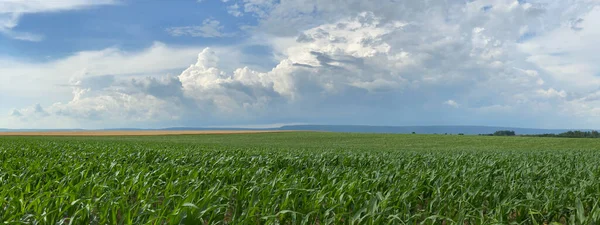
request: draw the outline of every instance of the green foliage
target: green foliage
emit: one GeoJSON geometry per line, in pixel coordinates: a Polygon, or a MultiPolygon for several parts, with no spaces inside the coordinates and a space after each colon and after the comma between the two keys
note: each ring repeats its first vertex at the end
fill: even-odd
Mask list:
{"type": "Polygon", "coordinates": [[[593,130],[595,131],[580,131],[576,130],[578,131],[570,131],[558,134],[548,134],[532,135],[528,135],[526,136],[543,137],[555,137],[574,138],[600,138],[600,132],[593,130]]]}
{"type": "Polygon", "coordinates": [[[515,136],[515,132],[514,131],[504,130],[499,130],[501,131],[497,131],[493,133],[493,136],[515,136]]]}
{"type": "Polygon", "coordinates": [[[10,224],[512,224],[596,224],[600,219],[600,181],[600,143],[595,139],[579,139],[503,138],[470,136],[309,133],[283,133],[277,134],[215,135],[144,137],[0,137],[0,220],[10,224]]]}
{"type": "Polygon", "coordinates": [[[497,131],[492,134],[479,134],[479,136],[514,136],[517,134],[513,131],[507,130],[500,130],[498,131],[497,131]]]}

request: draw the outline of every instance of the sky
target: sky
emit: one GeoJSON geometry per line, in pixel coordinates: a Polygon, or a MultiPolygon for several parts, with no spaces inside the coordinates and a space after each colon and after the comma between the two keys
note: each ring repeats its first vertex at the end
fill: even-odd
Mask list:
{"type": "Polygon", "coordinates": [[[191,0],[0,0],[0,128],[38,129],[43,128],[140,128],[228,126],[261,126],[289,124],[336,124],[400,126],[405,125],[467,125],[596,129],[600,127],[600,0],[437,0],[415,1],[386,0],[191,0]]]}

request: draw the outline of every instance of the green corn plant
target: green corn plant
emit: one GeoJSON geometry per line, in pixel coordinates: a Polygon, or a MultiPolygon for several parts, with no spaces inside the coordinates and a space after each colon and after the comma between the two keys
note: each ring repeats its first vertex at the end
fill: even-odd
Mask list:
{"type": "Polygon", "coordinates": [[[600,143],[593,139],[496,138],[491,137],[321,133],[289,133],[222,135],[195,135],[144,137],[0,137],[0,221],[9,224],[598,224],[600,220],[600,143]]]}

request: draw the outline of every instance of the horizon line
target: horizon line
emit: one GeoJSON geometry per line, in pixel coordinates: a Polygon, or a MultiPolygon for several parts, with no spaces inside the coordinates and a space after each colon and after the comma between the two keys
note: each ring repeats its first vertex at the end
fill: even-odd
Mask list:
{"type": "Polygon", "coordinates": [[[215,130],[219,129],[226,130],[260,130],[279,129],[287,127],[310,126],[344,127],[388,127],[392,128],[411,127],[469,127],[492,128],[524,129],[551,130],[596,130],[591,128],[545,128],[523,127],[502,126],[492,125],[372,125],[350,124],[306,124],[297,123],[293,124],[276,124],[254,125],[224,126],[175,126],[155,128],[137,128],[133,127],[111,128],[0,128],[0,130],[48,130],[65,131],[72,130],[95,131],[100,131],[107,130],[105,131],[118,130],[155,130],[178,129],[210,129],[215,130]]]}

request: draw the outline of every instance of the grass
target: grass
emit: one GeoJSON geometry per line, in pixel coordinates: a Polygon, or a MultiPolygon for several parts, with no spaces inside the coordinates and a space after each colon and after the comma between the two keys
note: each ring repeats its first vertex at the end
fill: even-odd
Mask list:
{"type": "Polygon", "coordinates": [[[594,224],[600,221],[600,139],[582,139],[419,135],[350,134],[298,132],[288,133],[195,135],[135,137],[0,137],[0,220],[10,224],[510,224],[594,224]]]}

